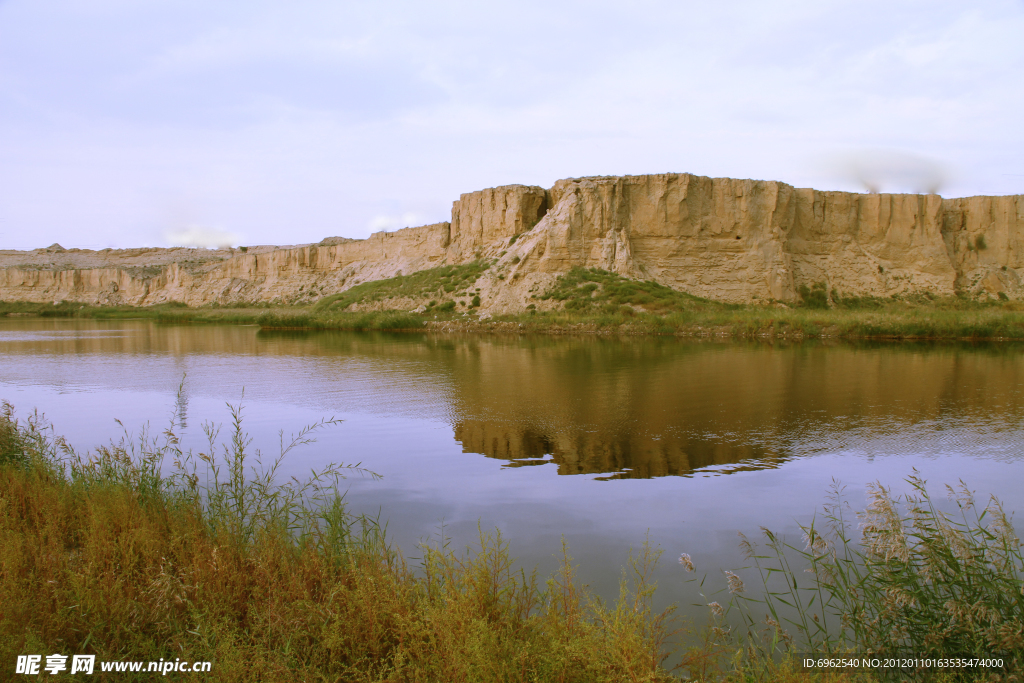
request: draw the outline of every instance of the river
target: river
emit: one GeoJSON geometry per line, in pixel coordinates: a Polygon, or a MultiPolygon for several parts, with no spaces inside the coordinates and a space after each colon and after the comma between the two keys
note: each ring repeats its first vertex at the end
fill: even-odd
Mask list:
{"type": "Polygon", "coordinates": [[[817,343],[781,344],[641,338],[403,334],[339,332],[260,332],[255,326],[170,326],[147,321],[82,321],[0,318],[0,397],[13,403],[22,418],[37,407],[73,445],[84,450],[148,423],[160,431],[177,408],[185,417],[184,444],[199,449],[204,443],[203,422],[229,423],[228,403],[243,405],[244,425],[267,460],[278,452],[279,429],[287,435],[325,417],[343,420],[288,457],[280,473],[301,478],[332,461],[359,462],[383,478],[352,477],[345,482],[350,510],[378,517],[406,556],[416,557],[416,543],[444,535],[455,549],[469,544],[482,530],[500,529],[522,566],[551,573],[564,538],[584,580],[604,596],[613,597],[628,554],[646,538],[666,552],[658,570],[659,604],[700,600],[675,558],[690,553],[700,574],[707,573],[706,595],[724,586],[721,571],[747,565],[738,547],[739,531],[755,538],[765,526],[799,544],[799,528],[821,509],[833,480],[846,485],[845,497],[856,510],[865,506],[865,484],[877,481],[902,492],[915,468],[938,495],[961,478],[984,499],[997,494],[1009,510],[1024,510],[1024,347],[1015,344],[817,343]]]}

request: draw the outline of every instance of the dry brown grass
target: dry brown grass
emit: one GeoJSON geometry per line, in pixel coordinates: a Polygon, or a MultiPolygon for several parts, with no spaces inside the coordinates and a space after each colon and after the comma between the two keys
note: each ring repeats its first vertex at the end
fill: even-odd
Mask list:
{"type": "MultiPolygon", "coordinates": [[[[1018,539],[997,504],[979,511],[966,491],[959,492],[960,520],[937,513],[921,486],[904,513],[880,486],[865,517],[865,550],[855,551],[836,507],[829,538],[809,527],[807,550],[794,549],[770,534],[768,556],[747,545],[766,582],[761,598],[736,573],[725,573],[722,603],[708,598],[708,623],[684,650],[674,610],[654,611],[652,574],[661,553],[645,543],[624,571],[618,599],[609,605],[580,585],[566,548],[560,570],[544,583],[516,566],[501,535],[481,532],[477,547],[455,554],[444,541],[420,548],[422,557],[412,563],[390,546],[373,520],[351,518],[336,493],[337,478],[361,470],[333,465],[306,482],[277,483],[277,458],[265,466],[242,430],[240,409],[226,440],[209,427],[210,447],[195,457],[180,450],[172,428],[153,440],[145,433],[81,456],[48,435],[38,417],[19,425],[8,405],[0,415],[0,666],[9,673],[18,654],[95,654],[100,661],[188,660],[213,662],[212,681],[557,681],[561,682],[693,680],[743,682],[854,682],[872,680],[872,671],[801,671],[798,652],[891,651],[939,655],[946,650],[1004,652],[1017,668],[1020,652],[1021,559],[1018,539]],[[814,582],[798,590],[786,551],[796,551],[811,564],[814,582]],[[771,613],[762,625],[746,614],[747,631],[730,627],[729,610],[752,605],[771,613]],[[771,575],[783,576],[793,590],[770,590],[771,575]]],[[[152,673],[97,674],[98,680],[152,680],[152,673]]],[[[294,437],[292,446],[309,442],[316,424],[294,437]]],[[[683,554],[680,565],[693,572],[693,560],[683,554]]],[[[928,680],[961,680],[946,674],[928,680]]]]}
{"type": "MultiPolygon", "coordinates": [[[[169,432],[158,447],[121,442],[83,458],[14,423],[9,413],[0,424],[28,444],[29,458],[9,459],[0,469],[0,653],[5,671],[23,653],[96,654],[99,660],[212,660],[217,681],[661,681],[673,678],[662,666],[674,630],[669,614],[652,614],[649,577],[658,553],[646,547],[635,560],[618,603],[607,607],[578,584],[568,555],[561,572],[542,589],[534,577],[517,569],[501,536],[482,533],[477,548],[458,555],[445,547],[424,547],[422,561],[412,565],[388,544],[372,521],[347,517],[339,500],[304,495],[329,490],[327,486],[287,490],[272,484],[271,472],[240,458],[248,443],[243,433],[233,432],[224,461],[205,457],[221,470],[204,486],[169,432]],[[178,458],[177,476],[161,476],[157,455],[178,458]]],[[[116,674],[118,680],[132,680],[132,674],[116,674]]]]}

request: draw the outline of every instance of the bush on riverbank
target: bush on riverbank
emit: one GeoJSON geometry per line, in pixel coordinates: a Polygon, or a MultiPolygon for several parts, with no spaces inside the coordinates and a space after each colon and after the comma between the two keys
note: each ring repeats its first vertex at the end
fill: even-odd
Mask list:
{"type": "Polygon", "coordinates": [[[361,330],[414,330],[424,328],[424,319],[414,314],[397,311],[367,312],[336,312],[324,315],[317,315],[310,313],[292,313],[284,311],[263,312],[255,321],[264,329],[338,329],[361,330]]]}

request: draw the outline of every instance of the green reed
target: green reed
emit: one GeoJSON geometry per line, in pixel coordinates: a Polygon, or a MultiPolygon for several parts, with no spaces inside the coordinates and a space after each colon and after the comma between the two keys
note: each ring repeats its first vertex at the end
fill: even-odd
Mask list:
{"type": "MultiPolygon", "coordinates": [[[[799,653],[841,655],[845,653],[908,658],[1002,658],[1005,668],[1000,672],[904,670],[887,676],[953,680],[1019,675],[1024,663],[1024,566],[1020,542],[1001,503],[994,497],[982,508],[964,483],[946,489],[957,510],[953,515],[940,510],[926,488],[926,482],[915,475],[908,478],[912,493],[898,498],[880,483],[868,486],[869,507],[854,516],[836,483],[822,517],[803,529],[803,544],[795,546],[766,528],[762,547],[743,537],[741,544],[764,590],[750,595],[737,574],[726,572],[730,597],[725,606],[710,602],[710,626],[705,630],[703,646],[690,652],[707,666],[739,648],[745,653],[732,665],[748,679],[763,680],[766,672],[776,671],[779,657],[788,662],[799,653]],[[738,631],[728,628],[727,615],[735,609],[744,627],[738,631]],[[860,539],[853,531],[853,523],[860,522],[860,539]]],[[[885,680],[885,672],[872,672],[885,680]]]]}
{"type": "Polygon", "coordinates": [[[418,315],[401,311],[379,311],[357,312],[336,311],[313,313],[301,312],[275,311],[264,313],[254,320],[263,329],[335,329],[358,330],[415,330],[424,328],[424,318],[418,315]]]}
{"type": "MultiPolygon", "coordinates": [[[[384,530],[373,520],[350,515],[338,490],[339,479],[356,472],[374,476],[357,466],[331,465],[305,481],[279,481],[281,459],[335,422],[327,419],[279,441],[278,455],[266,460],[244,432],[242,409],[234,406],[228,431],[206,424],[207,445],[197,453],[180,447],[177,420],[157,435],[145,430],[85,454],[49,432],[39,416],[20,424],[8,405],[0,416],[0,667],[11,672],[16,655],[31,653],[97,654],[99,660],[212,660],[217,681],[672,681],[663,665],[673,633],[671,613],[653,614],[650,597],[657,552],[646,546],[629,567],[619,600],[610,608],[579,584],[567,553],[561,571],[542,589],[533,575],[517,570],[501,535],[481,533],[478,547],[458,555],[444,542],[423,547],[419,563],[411,564],[386,542],[384,530]]],[[[152,675],[122,674],[118,680],[150,680],[152,675]]]]}
{"type": "MultiPolygon", "coordinates": [[[[217,680],[474,681],[673,681],[667,660],[692,679],[712,681],[872,681],[877,671],[803,672],[797,667],[797,653],[882,653],[890,655],[1002,657],[1007,665],[997,676],[1019,675],[1024,647],[1024,560],[1009,518],[994,498],[982,508],[965,486],[949,490],[958,514],[939,511],[920,478],[910,478],[912,493],[900,500],[879,484],[871,487],[869,508],[854,516],[836,485],[823,516],[804,529],[805,542],[795,545],[767,530],[763,547],[742,541],[763,589],[751,591],[737,573],[726,572],[727,598],[707,597],[707,623],[692,646],[672,659],[680,633],[672,608],[655,613],[653,575],[660,553],[646,543],[629,560],[616,602],[608,604],[580,585],[566,548],[560,570],[544,584],[516,565],[501,534],[481,533],[476,547],[457,554],[443,536],[411,562],[389,545],[379,523],[349,514],[337,486],[347,474],[375,475],[355,465],[333,464],[301,482],[280,477],[282,459],[336,422],[326,419],[279,440],[276,456],[266,459],[244,432],[242,408],[234,407],[227,431],[205,424],[206,446],[197,452],[181,449],[177,419],[157,435],[146,429],[88,453],[77,453],[35,414],[21,424],[7,404],[0,413],[0,668],[27,652],[93,653],[107,660],[175,658],[214,661],[217,680]]],[[[961,680],[948,671],[933,680],[961,680]]]]}

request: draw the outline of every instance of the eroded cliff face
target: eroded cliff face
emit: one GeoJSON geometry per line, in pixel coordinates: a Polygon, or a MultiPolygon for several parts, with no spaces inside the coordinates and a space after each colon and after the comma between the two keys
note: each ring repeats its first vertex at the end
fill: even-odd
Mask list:
{"type": "Polygon", "coordinates": [[[463,195],[453,204],[450,234],[450,250],[452,258],[458,260],[472,260],[485,245],[492,245],[532,229],[544,216],[548,209],[546,189],[535,186],[514,185],[488,189],[463,195]]]}
{"type": "Polygon", "coordinates": [[[363,282],[486,257],[496,262],[479,280],[483,312],[520,311],[559,275],[576,266],[604,268],[630,278],[649,279],[694,295],[730,302],[796,301],[801,288],[821,284],[843,296],[887,296],[917,292],[1024,297],[1024,209],[1020,196],[944,199],[936,195],[862,194],[798,189],[780,182],[707,178],[684,173],[640,176],[581,178],[558,181],[550,190],[516,184],[465,194],[453,205],[451,222],[376,234],[365,240],[328,239],[316,245],[209,251],[180,249],[94,252],[53,248],[31,252],[0,252],[0,299],[146,305],[176,300],[191,305],[258,301],[309,302],[363,282]]]}
{"type": "Polygon", "coordinates": [[[943,233],[948,257],[956,273],[955,287],[959,291],[996,295],[1001,291],[1016,299],[1024,296],[1021,277],[1024,273],[1024,197],[1016,195],[996,197],[983,196],[943,200],[943,233]]]}
{"type": "MultiPolygon", "coordinates": [[[[1016,268],[1022,264],[1008,264],[1010,236],[1024,237],[1016,196],[945,200],[936,195],[865,195],[797,189],[782,183],[668,174],[619,178],[589,178],[560,181],[551,190],[553,208],[521,244],[517,243],[505,258],[519,258],[515,272],[561,272],[575,265],[601,267],[631,278],[653,279],[672,288],[712,299],[739,302],[798,299],[799,287],[822,283],[846,296],[879,296],[926,291],[945,296],[976,285],[976,279],[964,279],[965,266],[982,257],[986,274],[996,264],[1016,268]],[[950,237],[950,231],[1008,236],[989,240],[984,251],[965,252],[966,238],[950,237]],[[954,227],[973,220],[971,229],[954,227]],[[971,218],[951,220],[952,214],[971,218]]],[[[1006,274],[989,291],[1020,297],[1019,279],[1006,274]]]]}
{"type": "MultiPolygon", "coordinates": [[[[392,232],[379,232],[364,240],[329,239],[319,244],[288,247],[263,247],[207,252],[207,260],[167,260],[167,252],[184,251],[191,256],[204,250],[151,250],[153,259],[166,265],[106,266],[118,254],[108,257],[102,267],[88,267],[98,253],[85,250],[38,250],[31,252],[0,252],[0,299],[41,302],[66,300],[85,303],[143,305],[180,301],[194,307],[213,302],[224,304],[261,301],[294,302],[312,301],[360,283],[433,267],[446,259],[449,236],[448,222],[392,232]],[[74,267],[79,259],[86,263],[86,267],[74,267]]],[[[133,252],[125,258],[136,258],[133,252]]]]}

